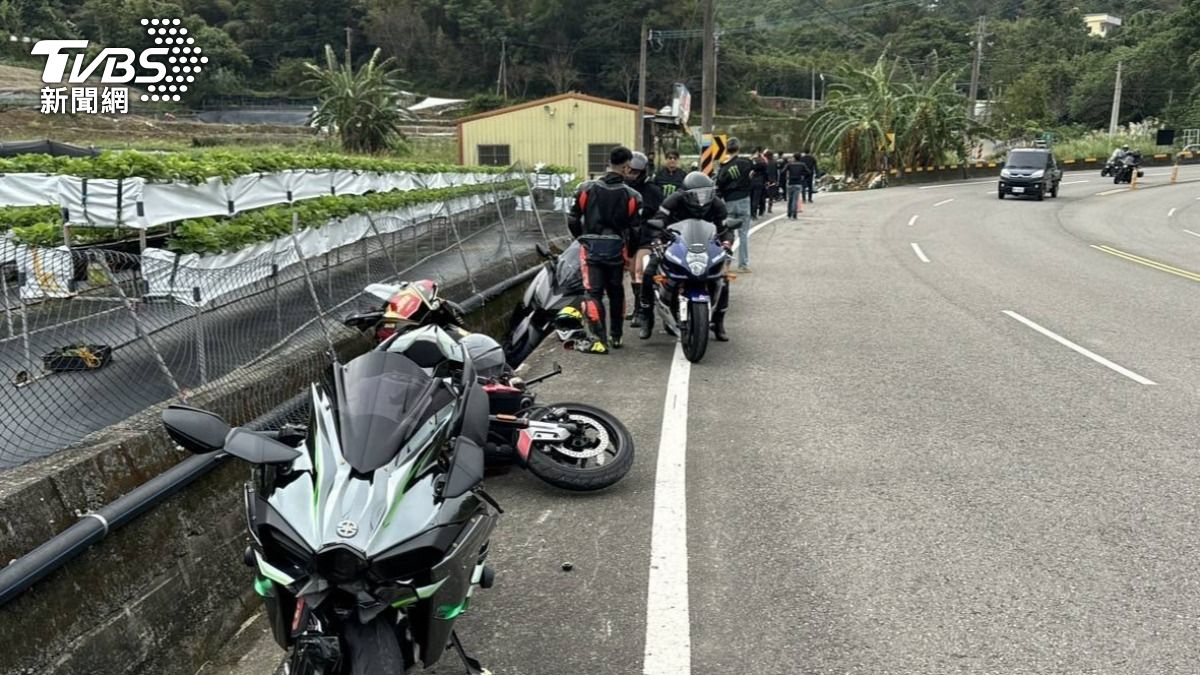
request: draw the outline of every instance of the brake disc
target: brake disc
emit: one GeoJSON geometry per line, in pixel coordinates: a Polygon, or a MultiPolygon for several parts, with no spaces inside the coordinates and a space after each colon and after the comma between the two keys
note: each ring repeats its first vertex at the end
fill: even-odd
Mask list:
{"type": "Polygon", "coordinates": [[[593,445],[584,449],[575,449],[569,441],[565,443],[547,443],[543,446],[548,450],[553,451],[574,459],[590,459],[603,455],[611,446],[611,441],[608,432],[599,422],[588,416],[575,414],[569,414],[567,418],[580,425],[595,431],[595,436],[593,445]]]}

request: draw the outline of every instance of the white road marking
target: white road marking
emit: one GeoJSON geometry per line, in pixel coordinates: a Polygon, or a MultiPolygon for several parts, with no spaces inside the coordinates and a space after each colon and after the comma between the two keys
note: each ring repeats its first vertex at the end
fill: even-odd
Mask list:
{"type": "Polygon", "coordinates": [[[961,182],[956,183],[935,185],[919,187],[918,190],[924,190],[972,185],[984,184],[996,182],[994,178],[993,180],[961,182]]]}
{"type": "Polygon", "coordinates": [[[1187,229],[1184,229],[1183,232],[1198,237],[1200,237],[1200,233],[1197,233],[1187,229]]]}
{"type": "Polygon", "coordinates": [[[671,367],[662,418],[655,482],[647,605],[643,675],[679,675],[691,672],[686,505],[686,467],[687,422],[690,364],[684,357],[681,344],[677,342],[671,367]]]}
{"type": "MultiPolygon", "coordinates": [[[[686,510],[686,459],[690,362],[684,357],[681,344],[677,343],[673,357],[664,406],[656,470],[651,540],[651,557],[646,607],[647,614],[643,669],[643,675],[675,675],[691,673],[691,657],[686,510]]],[[[747,232],[748,237],[787,215],[781,214],[756,225],[747,232]]],[[[734,241],[733,249],[737,248],[741,241],[734,241]]]]}
{"type": "Polygon", "coordinates": [[[552,513],[552,509],[545,509],[540,515],[537,520],[537,524],[543,524],[549,517],[552,513]]]}
{"type": "Polygon", "coordinates": [[[1167,215],[1168,219],[1169,218],[1173,217],[1177,210],[1177,208],[1172,207],[1169,211],[1167,215]]]}
{"type": "Polygon", "coordinates": [[[911,245],[912,249],[920,260],[925,263],[929,263],[930,261],[926,256],[918,244],[914,242],[911,245]]]}
{"type": "Polygon", "coordinates": [[[935,207],[939,207],[946,204],[953,202],[954,200],[952,197],[951,199],[947,199],[940,202],[934,204],[933,206],[935,207]]]}
{"type": "Polygon", "coordinates": [[[1086,179],[1084,180],[1078,180],[1074,181],[1060,182],[1060,185],[1069,185],[1092,182],[1086,179]]]}
{"type": "Polygon", "coordinates": [[[1003,313],[1033,329],[1038,332],[1110,369],[1123,375],[1141,384],[1148,385],[1155,385],[1156,383],[1105,358],[1065,338],[1060,336],[1011,310],[1004,310],[1003,313]]]}
{"type": "Polygon", "coordinates": [[[1130,188],[1117,188],[1119,189],[1114,189],[1100,192],[1095,194],[1098,196],[1103,196],[1130,191],[1130,188]]]}
{"type": "Polygon", "coordinates": [[[919,215],[913,215],[908,222],[908,226],[914,226],[918,219],[919,219],[919,215]]]}

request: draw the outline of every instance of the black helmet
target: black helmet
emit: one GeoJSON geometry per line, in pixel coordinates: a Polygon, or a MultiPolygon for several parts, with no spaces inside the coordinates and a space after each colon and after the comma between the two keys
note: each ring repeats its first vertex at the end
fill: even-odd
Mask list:
{"type": "Polygon", "coordinates": [[[684,177],[683,186],[685,193],[685,201],[690,207],[701,209],[706,208],[712,201],[715,195],[715,187],[711,178],[700,171],[692,171],[684,177]]]}

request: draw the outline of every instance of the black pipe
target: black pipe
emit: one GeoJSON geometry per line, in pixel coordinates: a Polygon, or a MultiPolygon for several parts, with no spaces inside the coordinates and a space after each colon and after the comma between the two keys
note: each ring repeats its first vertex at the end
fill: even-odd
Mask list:
{"type": "Polygon", "coordinates": [[[543,268],[543,264],[539,264],[524,271],[474,295],[462,302],[460,306],[464,312],[469,313],[480,309],[487,303],[518,285],[526,282],[531,279],[543,268]]]}
{"type": "MultiPolygon", "coordinates": [[[[111,531],[124,525],[177,493],[221,464],[229,456],[220,452],[190,457],[95,512],[89,514],[33,550],[0,569],[0,608],[39,581],[106,537],[111,531]]],[[[543,266],[538,265],[468,298],[462,305],[465,312],[475,311],[494,298],[533,277],[543,266]]],[[[252,428],[262,428],[289,415],[300,406],[307,397],[307,392],[294,397],[248,425],[252,428]]]]}

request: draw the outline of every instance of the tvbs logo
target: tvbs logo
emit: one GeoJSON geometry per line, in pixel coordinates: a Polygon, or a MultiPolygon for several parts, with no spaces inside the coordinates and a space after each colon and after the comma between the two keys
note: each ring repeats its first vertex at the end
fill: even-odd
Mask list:
{"type": "Polygon", "coordinates": [[[47,57],[41,80],[48,85],[60,84],[79,85],[98,74],[102,85],[137,85],[149,92],[140,95],[141,101],[180,101],[209,60],[178,18],[153,18],[140,21],[156,46],[137,52],[125,47],[106,47],[88,63],[86,52],[90,44],[89,40],[41,40],[34,45],[30,54],[47,57]]]}

